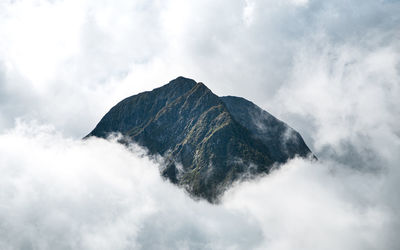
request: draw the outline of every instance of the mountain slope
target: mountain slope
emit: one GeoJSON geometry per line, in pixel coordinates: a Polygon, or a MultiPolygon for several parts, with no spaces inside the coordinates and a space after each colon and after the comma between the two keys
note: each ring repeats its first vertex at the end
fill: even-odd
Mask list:
{"type": "Polygon", "coordinates": [[[308,156],[311,152],[306,145],[300,134],[283,122],[279,120],[253,103],[241,97],[227,96],[220,97],[235,120],[248,129],[253,137],[259,139],[267,146],[272,157],[276,161],[282,163],[296,156],[297,155],[303,157],[308,156]]]}
{"type": "Polygon", "coordinates": [[[164,176],[174,183],[185,187],[188,192],[196,197],[201,197],[213,202],[217,201],[219,195],[236,180],[246,177],[268,172],[274,163],[282,163],[296,155],[307,156],[310,152],[299,134],[282,122],[245,99],[236,97],[218,97],[202,83],[197,83],[190,79],[179,77],[162,87],[126,98],[111,109],[101,120],[88,136],[106,137],[109,132],[118,132],[147,148],[150,154],[161,154],[166,160],[166,167],[161,171],[164,176]]]}

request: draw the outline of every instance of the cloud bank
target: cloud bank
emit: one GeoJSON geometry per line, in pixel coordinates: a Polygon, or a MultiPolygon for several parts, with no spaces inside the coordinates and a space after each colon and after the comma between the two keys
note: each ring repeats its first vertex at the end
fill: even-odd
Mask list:
{"type": "Polygon", "coordinates": [[[399,166],[400,138],[400,60],[399,35],[400,3],[396,1],[353,0],[310,1],[200,1],[68,1],[22,0],[0,2],[0,211],[0,249],[7,249],[320,249],[396,249],[400,243],[397,236],[400,232],[399,166]],[[90,131],[108,109],[124,97],[162,85],[180,74],[203,82],[217,94],[243,96],[253,101],[300,132],[309,146],[320,160],[316,162],[295,159],[270,175],[256,181],[238,184],[227,192],[219,206],[193,201],[181,190],[162,180],[159,175],[157,161],[145,157],[143,150],[135,146],[127,149],[111,141],[93,139],[84,142],[79,139],[90,131]]]}
{"type": "Polygon", "coordinates": [[[399,229],[397,189],[392,189],[398,179],[398,170],[394,168],[399,156],[392,156],[393,168],[382,174],[361,173],[333,162],[311,162],[300,159],[295,159],[279,170],[256,181],[238,184],[225,195],[220,205],[212,205],[204,201],[194,201],[180,189],[161,179],[157,161],[144,157],[144,150],[134,145],[128,149],[115,142],[98,139],[84,141],[66,138],[49,127],[32,124],[20,123],[16,128],[0,135],[0,166],[2,174],[0,178],[0,228],[1,232],[0,245],[2,249],[207,249],[393,249],[398,245],[397,233],[399,229]]]}
{"type": "Polygon", "coordinates": [[[14,130],[1,135],[1,169],[3,173],[1,180],[1,230],[0,245],[2,249],[166,249],[200,249],[206,247],[216,247],[220,249],[243,245],[254,246],[261,238],[261,232],[254,220],[241,214],[202,202],[194,202],[181,190],[161,179],[156,162],[142,156],[145,151],[133,145],[129,150],[117,143],[98,139],[82,141],[64,138],[48,127],[32,126],[21,124],[14,130]],[[236,236],[241,236],[236,242],[230,242],[236,236]],[[226,230],[231,233],[225,235],[226,230]]]}

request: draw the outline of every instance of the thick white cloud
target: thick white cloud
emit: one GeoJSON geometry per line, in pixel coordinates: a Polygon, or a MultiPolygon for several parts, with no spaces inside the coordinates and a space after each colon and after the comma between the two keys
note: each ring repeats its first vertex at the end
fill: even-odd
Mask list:
{"type": "Polygon", "coordinates": [[[156,161],[143,156],[145,152],[134,145],[127,149],[117,143],[100,139],[92,139],[85,141],[65,138],[49,127],[20,123],[16,128],[0,135],[0,169],[2,173],[0,180],[0,245],[3,249],[197,249],[394,249],[398,245],[397,232],[399,233],[398,200],[394,200],[398,189],[391,189],[398,176],[398,169],[394,168],[399,156],[392,155],[388,171],[379,175],[358,172],[334,162],[313,162],[297,159],[271,174],[255,181],[237,185],[225,195],[220,205],[212,205],[204,201],[194,201],[181,190],[160,178],[156,161]]]}
{"type": "Polygon", "coordinates": [[[83,141],[64,138],[48,127],[20,124],[17,128],[0,136],[1,199],[0,214],[0,245],[2,249],[129,249],[134,248],[153,249],[168,248],[172,249],[203,248],[210,244],[215,247],[225,249],[231,246],[256,245],[261,239],[261,232],[255,220],[233,210],[225,210],[221,207],[211,205],[204,201],[196,203],[182,191],[171,184],[162,180],[159,174],[156,161],[143,157],[144,151],[134,146],[129,150],[119,144],[98,139],[83,141]]]}
{"type": "MultiPolygon", "coordinates": [[[[15,117],[31,117],[54,125],[65,133],[78,137],[85,135],[111,106],[126,96],[157,87],[180,75],[190,77],[203,82],[220,95],[240,95],[252,100],[276,114],[281,114],[281,110],[270,102],[276,94],[292,77],[299,52],[308,50],[314,53],[304,55],[312,58],[318,48],[345,46],[366,51],[388,48],[395,58],[399,58],[398,31],[400,4],[396,1],[357,0],[353,1],[262,1],[256,0],[238,1],[139,1],[75,0],[69,1],[23,0],[19,1],[1,1],[0,12],[0,87],[1,117],[0,128],[12,127],[15,117]]],[[[303,84],[300,78],[297,86],[303,84]]]]}
{"type": "Polygon", "coordinates": [[[400,138],[400,55],[399,38],[400,2],[367,0],[300,1],[296,0],[274,1],[249,0],[243,1],[105,1],[68,1],[0,1],[0,202],[0,249],[28,248],[51,249],[57,248],[108,249],[142,248],[205,249],[396,249],[400,243],[397,236],[400,232],[400,200],[398,195],[400,138]],[[229,191],[218,206],[193,201],[182,191],[162,180],[157,171],[157,162],[142,156],[143,150],[133,147],[130,151],[115,143],[102,140],[79,141],[81,137],[89,132],[109,108],[124,97],[162,85],[180,74],[203,82],[219,95],[236,95],[248,98],[277,116],[299,131],[320,161],[312,163],[297,159],[272,174],[257,181],[238,185],[229,191]],[[49,124],[48,128],[29,123],[13,125],[17,118],[49,124]]]}

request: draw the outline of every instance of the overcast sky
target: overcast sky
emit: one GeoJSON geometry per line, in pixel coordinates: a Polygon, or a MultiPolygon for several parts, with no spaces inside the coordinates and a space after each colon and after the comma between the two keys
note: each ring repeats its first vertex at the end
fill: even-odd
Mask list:
{"type": "Polygon", "coordinates": [[[148,248],[184,248],[248,249],[395,249],[399,245],[400,223],[399,177],[400,127],[400,0],[289,0],[275,1],[242,0],[201,1],[167,0],[163,1],[141,0],[2,0],[0,4],[0,167],[2,172],[0,198],[0,248],[50,248],[56,244],[60,248],[124,249],[129,246],[148,248]],[[184,76],[205,83],[216,95],[233,95],[245,97],[284,121],[301,133],[308,145],[321,160],[317,163],[297,159],[257,182],[238,185],[224,196],[224,202],[218,207],[192,201],[180,190],[162,181],[153,161],[140,157],[140,151],[130,152],[113,143],[96,140],[84,143],[80,141],[112,106],[125,97],[163,85],[178,76],[184,76]]]}

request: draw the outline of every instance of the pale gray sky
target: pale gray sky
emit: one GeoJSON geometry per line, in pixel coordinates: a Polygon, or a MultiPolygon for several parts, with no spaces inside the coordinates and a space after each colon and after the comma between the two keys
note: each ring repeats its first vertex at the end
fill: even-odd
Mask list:
{"type": "Polygon", "coordinates": [[[0,238],[0,248],[23,246],[45,246],[60,240],[60,249],[75,243],[76,248],[98,248],[112,243],[103,241],[105,235],[113,234],[123,250],[125,242],[153,247],[150,235],[168,236],[164,243],[172,248],[187,246],[200,249],[208,246],[245,248],[249,244],[265,249],[393,249],[400,244],[396,236],[400,233],[398,186],[400,173],[398,168],[400,145],[400,1],[370,0],[284,0],[280,1],[258,0],[185,1],[117,0],[20,0],[16,1],[0,1],[0,164],[4,194],[1,198],[0,219],[9,233],[0,238]],[[203,82],[218,95],[233,95],[245,97],[284,121],[300,132],[320,160],[319,164],[295,160],[273,175],[252,184],[240,185],[227,194],[224,202],[218,209],[191,201],[150,173],[151,180],[141,182],[127,173],[129,166],[153,166],[152,162],[133,156],[117,146],[96,141],[84,145],[79,139],[88,133],[108,110],[122,98],[160,86],[181,75],[203,82]],[[99,204],[105,207],[99,212],[100,220],[88,216],[99,204]],[[88,170],[63,172],[69,165],[84,169],[89,165],[88,170]],[[137,182],[143,195],[131,195],[136,189],[129,185],[137,182]],[[122,223],[125,219],[136,226],[130,232],[129,225],[122,223]],[[75,199],[76,190],[89,190],[75,199]],[[179,197],[176,204],[163,197],[179,197]],[[113,171],[114,161],[119,163],[121,169],[113,171]],[[181,211],[180,207],[188,207],[196,212],[181,211]],[[237,228],[228,223],[238,223],[244,228],[237,228]],[[47,206],[50,213],[40,214],[47,206]],[[62,167],[53,173],[53,165],[62,167]],[[64,202],[56,198],[60,192],[64,202]],[[76,241],[80,231],[83,238],[76,241]],[[110,186],[109,194],[103,186],[110,186]],[[71,225],[65,226],[65,221],[71,221],[71,225]],[[171,230],[163,231],[174,224],[171,230]],[[31,231],[23,230],[27,225],[31,231]]]}

